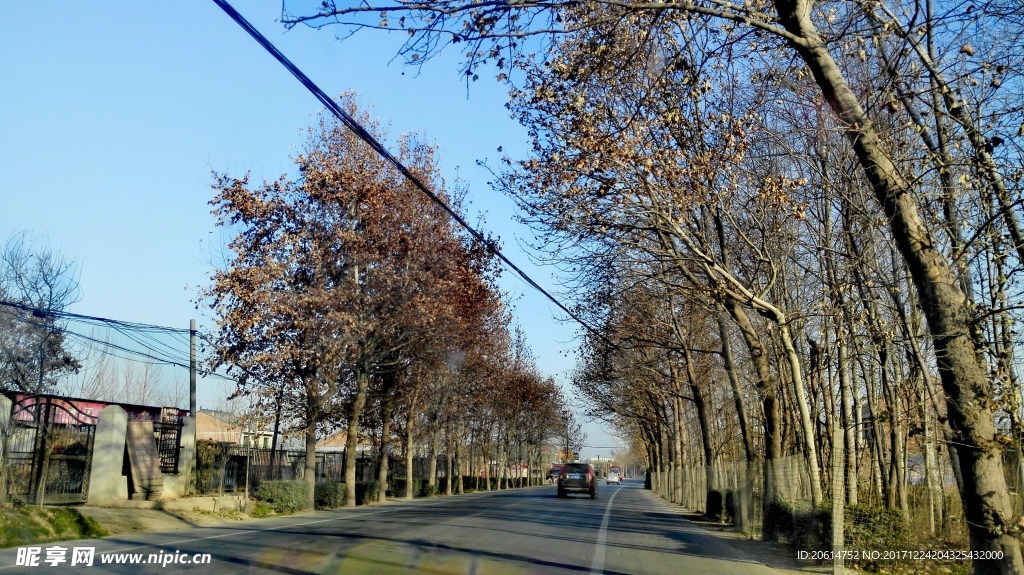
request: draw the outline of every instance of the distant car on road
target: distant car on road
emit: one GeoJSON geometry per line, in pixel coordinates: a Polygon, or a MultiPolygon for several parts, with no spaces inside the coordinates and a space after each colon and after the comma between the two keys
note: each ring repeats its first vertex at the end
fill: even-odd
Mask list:
{"type": "MultiPolygon", "coordinates": [[[[623,468],[616,466],[611,466],[608,470],[608,475],[604,477],[611,477],[611,474],[615,474],[615,483],[622,481],[625,476],[623,474],[623,468]]],[[[609,480],[608,483],[612,483],[609,480]]]]}
{"type": "Polygon", "coordinates": [[[592,466],[586,463],[565,463],[557,479],[558,491],[558,498],[567,498],[569,493],[589,493],[591,499],[596,499],[598,494],[597,479],[592,466]]]}
{"type": "Polygon", "coordinates": [[[606,483],[610,484],[614,483],[618,485],[621,481],[621,478],[619,472],[615,470],[611,470],[606,476],[606,483]]]}
{"type": "Polygon", "coordinates": [[[554,464],[547,474],[546,478],[550,484],[556,481],[563,467],[563,464],[554,464]]]}

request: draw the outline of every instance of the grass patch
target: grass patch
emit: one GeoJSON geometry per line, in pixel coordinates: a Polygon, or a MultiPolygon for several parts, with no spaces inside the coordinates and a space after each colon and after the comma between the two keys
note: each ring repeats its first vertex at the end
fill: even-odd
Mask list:
{"type": "Polygon", "coordinates": [[[107,536],[108,532],[92,519],[81,514],[75,507],[25,507],[18,509],[0,509],[0,547],[11,547],[37,543],[107,536]]]}
{"type": "Polygon", "coordinates": [[[261,502],[256,502],[249,513],[250,516],[256,518],[262,518],[276,515],[274,509],[268,504],[261,502]]]}
{"type": "MultiPolygon", "coordinates": [[[[190,512],[202,515],[230,520],[243,520],[247,517],[245,513],[235,509],[225,509],[214,511],[197,508],[190,512]]],[[[181,517],[183,520],[187,520],[187,516],[183,516],[173,512],[171,514],[181,517]]]]}

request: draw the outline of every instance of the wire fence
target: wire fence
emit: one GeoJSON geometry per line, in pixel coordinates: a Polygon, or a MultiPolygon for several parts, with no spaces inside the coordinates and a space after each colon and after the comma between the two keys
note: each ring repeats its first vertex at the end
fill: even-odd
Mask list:
{"type": "MultiPolygon", "coordinates": [[[[902,471],[891,463],[880,465],[878,455],[870,449],[855,450],[849,459],[839,437],[820,462],[822,492],[819,501],[815,502],[808,462],[801,454],[765,461],[719,461],[710,466],[667,466],[661,471],[652,471],[651,487],[660,497],[702,514],[706,520],[732,524],[751,538],[788,544],[794,551],[805,551],[804,558],[832,561],[835,574],[848,567],[876,571],[883,568],[913,574],[923,562],[886,558],[885,551],[970,550],[967,527],[952,465],[948,455],[915,450],[904,455],[902,471]]],[[[1024,461],[1011,449],[1004,457],[1007,479],[1018,513],[1024,504],[1020,496],[1024,475],[1024,461]]],[[[949,559],[947,566],[965,567],[963,558],[949,559]]],[[[928,569],[943,569],[943,560],[928,561],[928,569]]]]}

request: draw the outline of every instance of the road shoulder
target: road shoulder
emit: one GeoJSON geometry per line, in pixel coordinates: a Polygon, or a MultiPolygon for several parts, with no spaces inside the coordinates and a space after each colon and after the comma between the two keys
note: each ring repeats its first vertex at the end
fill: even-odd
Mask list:
{"type": "MultiPolygon", "coordinates": [[[[738,555],[771,568],[781,575],[798,575],[831,573],[831,566],[799,561],[791,550],[784,544],[751,540],[748,535],[736,531],[730,526],[708,521],[700,514],[665,501],[648,491],[652,500],[658,501],[664,509],[682,517],[695,529],[717,539],[737,551],[738,555]]],[[[859,573],[852,570],[847,571],[851,573],[859,573]]]]}

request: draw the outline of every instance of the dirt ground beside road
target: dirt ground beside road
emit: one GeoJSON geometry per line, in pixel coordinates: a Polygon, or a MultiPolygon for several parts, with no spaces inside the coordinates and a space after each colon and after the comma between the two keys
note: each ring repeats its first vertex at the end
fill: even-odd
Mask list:
{"type": "Polygon", "coordinates": [[[170,511],[151,509],[138,509],[82,506],[77,508],[81,514],[93,519],[107,530],[112,535],[117,535],[144,532],[163,532],[198,527],[207,527],[238,523],[244,521],[257,520],[237,511],[227,514],[198,511],[170,511]]]}

